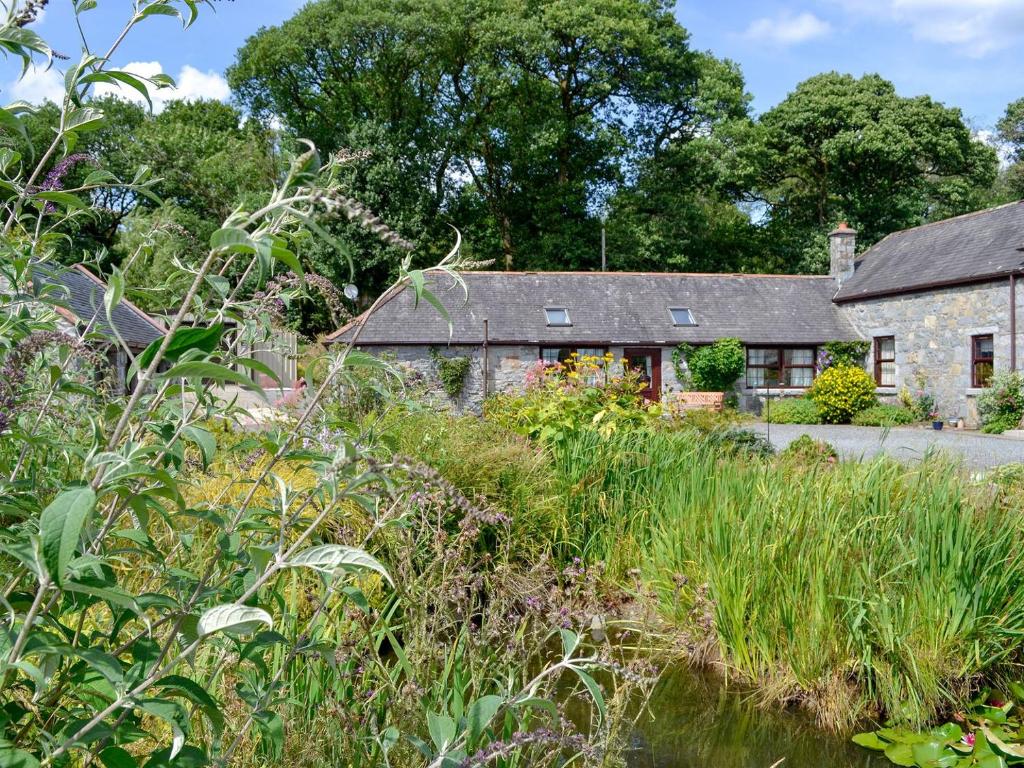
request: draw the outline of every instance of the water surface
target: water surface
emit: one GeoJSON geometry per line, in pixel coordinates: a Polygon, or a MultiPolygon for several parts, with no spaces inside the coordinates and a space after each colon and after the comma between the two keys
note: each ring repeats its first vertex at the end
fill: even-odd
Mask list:
{"type": "Polygon", "coordinates": [[[628,768],[768,768],[784,758],[778,768],[882,768],[890,765],[886,760],[852,744],[849,739],[819,730],[803,713],[760,709],[750,695],[732,687],[726,688],[717,676],[678,664],[666,672],[652,699],[648,714],[641,720],[632,740],[632,748],[627,757],[628,768]]]}

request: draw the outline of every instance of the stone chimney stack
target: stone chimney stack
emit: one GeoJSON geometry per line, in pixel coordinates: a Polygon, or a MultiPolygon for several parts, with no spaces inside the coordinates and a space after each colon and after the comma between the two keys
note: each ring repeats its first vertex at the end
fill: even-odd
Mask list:
{"type": "Polygon", "coordinates": [[[847,221],[839,222],[838,228],[829,233],[830,274],[840,285],[854,274],[855,269],[856,231],[848,226],[847,221]]]}

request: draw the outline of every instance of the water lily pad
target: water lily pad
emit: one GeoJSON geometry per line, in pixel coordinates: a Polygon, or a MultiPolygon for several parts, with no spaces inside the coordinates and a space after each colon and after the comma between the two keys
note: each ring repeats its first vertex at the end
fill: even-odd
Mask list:
{"type": "Polygon", "coordinates": [[[879,751],[883,751],[889,746],[890,742],[883,740],[874,732],[867,732],[854,735],[852,741],[860,746],[870,749],[879,751]]]}
{"type": "Polygon", "coordinates": [[[912,767],[917,765],[911,745],[903,742],[896,742],[887,746],[884,752],[885,756],[893,763],[900,766],[907,766],[912,767]]]}

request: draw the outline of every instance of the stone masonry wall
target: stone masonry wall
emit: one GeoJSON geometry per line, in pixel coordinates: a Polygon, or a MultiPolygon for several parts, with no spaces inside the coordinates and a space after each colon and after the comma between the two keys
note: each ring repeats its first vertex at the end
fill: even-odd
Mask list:
{"type": "MultiPolygon", "coordinates": [[[[430,400],[439,407],[449,407],[458,412],[480,412],[483,400],[483,349],[478,346],[435,346],[437,353],[444,357],[467,356],[472,359],[460,397],[454,403],[443,390],[428,346],[366,346],[365,351],[392,362],[416,376],[425,386],[430,400]]],[[[532,345],[509,346],[492,344],[488,350],[488,394],[519,391],[525,387],[528,373],[538,365],[539,347],[532,345]]],[[[677,379],[671,357],[673,347],[662,347],[662,393],[682,390],[677,379]]],[[[617,361],[623,356],[623,346],[610,346],[609,350],[617,361]]]]}
{"type": "MultiPolygon", "coordinates": [[[[994,365],[997,372],[1008,370],[1010,361],[1010,292],[1008,278],[987,283],[948,288],[900,296],[884,297],[838,305],[856,328],[868,341],[880,336],[894,336],[896,349],[896,387],[879,391],[879,395],[893,397],[904,386],[915,392],[921,383],[924,389],[935,397],[940,417],[944,419],[963,418],[969,426],[977,426],[976,398],[980,391],[971,387],[971,336],[992,333],[994,343],[994,365]]],[[[1020,324],[1024,322],[1024,285],[1019,284],[1017,294],[1018,335],[1017,340],[1018,370],[1024,362],[1024,335],[1020,324]]],[[[867,363],[868,370],[873,371],[873,342],[867,363]]]]}

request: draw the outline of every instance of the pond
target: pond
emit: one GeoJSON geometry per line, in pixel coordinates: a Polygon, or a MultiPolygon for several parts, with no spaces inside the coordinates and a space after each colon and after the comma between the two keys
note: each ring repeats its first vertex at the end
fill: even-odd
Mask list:
{"type": "Polygon", "coordinates": [[[890,765],[887,761],[851,743],[848,738],[821,731],[802,713],[758,708],[751,695],[734,687],[726,687],[717,675],[682,665],[676,665],[666,671],[655,692],[648,710],[633,736],[626,764],[632,768],[769,768],[778,763],[780,768],[882,768],[890,765]]]}

